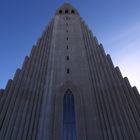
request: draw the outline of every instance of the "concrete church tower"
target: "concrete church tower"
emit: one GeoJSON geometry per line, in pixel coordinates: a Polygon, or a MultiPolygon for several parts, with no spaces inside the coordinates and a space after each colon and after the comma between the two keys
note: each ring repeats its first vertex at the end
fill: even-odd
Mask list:
{"type": "Polygon", "coordinates": [[[94,37],[80,16],[77,10],[69,4],[63,4],[56,12],[54,17],[47,27],[38,41],[33,47],[30,55],[26,57],[23,65],[21,69],[17,69],[13,80],[9,80],[5,89],[0,91],[0,140],[140,140],[140,97],[136,87],[131,87],[127,78],[123,78],[118,67],[114,67],[109,54],[105,54],[102,44],[99,44],[95,36],[94,37]]]}

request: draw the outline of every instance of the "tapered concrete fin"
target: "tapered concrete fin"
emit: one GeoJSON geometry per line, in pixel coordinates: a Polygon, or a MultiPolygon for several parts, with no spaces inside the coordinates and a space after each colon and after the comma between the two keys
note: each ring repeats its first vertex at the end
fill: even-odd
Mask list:
{"type": "Polygon", "coordinates": [[[98,40],[96,36],[94,36],[93,39],[95,42],[95,43],[97,47],[99,45],[98,40]]]}
{"type": "Polygon", "coordinates": [[[4,90],[5,89],[0,89],[0,101],[2,96],[3,96],[4,90]]]}
{"type": "Polygon", "coordinates": [[[136,87],[134,87],[136,86],[132,87],[132,89],[134,93],[139,104],[139,112],[140,110],[140,95],[136,87]]]}
{"type": "MultiPolygon", "coordinates": [[[[25,106],[26,105],[25,102],[26,101],[25,98],[26,95],[30,94],[29,91],[30,88],[27,86],[31,85],[29,84],[29,80],[27,79],[30,79],[29,74],[30,73],[34,72],[33,71],[31,68],[29,72],[29,68],[31,65],[32,64],[28,62],[29,58],[30,57],[26,56],[21,72],[16,72],[18,73],[16,74],[20,76],[17,76],[17,83],[15,87],[14,88],[13,95],[11,100],[16,103],[14,104],[11,103],[9,106],[10,106],[7,114],[8,114],[7,116],[11,115],[10,120],[12,121],[9,121],[8,117],[6,118],[4,123],[5,127],[3,128],[3,134],[6,131],[6,132],[5,136],[7,140],[10,136],[11,137],[13,130],[15,133],[15,126],[17,129],[17,125],[16,125],[19,121],[18,122],[19,118],[22,123],[22,116],[18,114],[22,114],[23,113],[23,109],[25,106]],[[8,125],[9,125],[8,129],[7,130],[4,128],[8,125]],[[24,90],[21,90],[21,82],[22,84],[22,88],[24,88],[24,90]],[[21,107],[21,102],[25,104],[22,106],[21,107]],[[10,128],[10,127],[13,129],[12,131],[10,128]]],[[[16,133],[18,133],[18,130],[16,130],[16,133]]],[[[3,135],[1,136],[5,137],[3,135]]],[[[13,139],[13,138],[14,137],[10,138],[13,139]]]]}
{"type": "MultiPolygon", "coordinates": [[[[108,117],[104,114],[106,114],[105,107],[103,110],[99,110],[100,114],[101,112],[102,114],[101,116],[99,113],[100,117],[102,116],[102,118],[99,119],[105,119],[106,121],[106,122],[102,122],[102,124],[101,124],[105,132],[105,124],[107,127],[106,131],[104,135],[106,136],[104,137],[108,137],[111,138],[112,137],[110,133],[108,133],[110,130],[110,125],[107,125],[108,121],[107,122],[108,119],[108,117]]],[[[102,79],[102,76],[101,78],[99,74],[102,69],[101,67],[97,66],[97,69],[95,73],[97,73],[95,74],[99,76],[101,81],[96,82],[102,87],[104,87],[104,84],[101,79],[102,79]]],[[[103,106],[104,102],[104,96],[100,96],[100,98],[101,99],[99,99],[103,106]]],[[[91,46],[93,45],[88,45],[89,47],[88,52],[88,56],[91,52],[92,54],[91,46]]],[[[96,55],[97,51],[95,54],[92,55],[99,58],[94,58],[97,59],[99,60],[100,59],[98,55],[97,57],[97,53],[96,55]]],[[[87,34],[85,34],[86,38],[88,36],[88,32],[90,32],[85,28],[87,34]]],[[[91,41],[89,37],[88,39],[88,43],[92,42],[91,41]]],[[[98,86],[97,85],[97,90],[99,90],[98,86]]],[[[99,96],[98,94],[97,92],[97,96],[99,96]]],[[[96,44],[97,46],[97,41],[96,44]]]]}
{"type": "MultiPolygon", "coordinates": [[[[135,120],[136,126],[138,128],[137,132],[138,131],[140,130],[140,113],[139,104],[138,100],[137,100],[135,95],[133,91],[131,86],[127,77],[125,77],[124,80],[124,84],[126,85],[127,91],[127,95],[129,102],[130,107],[133,114],[135,120]]],[[[138,134],[139,136],[140,138],[140,133],[138,134]]]]}
{"type": "Polygon", "coordinates": [[[26,56],[24,60],[24,62],[22,66],[22,69],[26,69],[25,68],[28,62],[29,58],[29,56],[26,56]]]}
{"type": "MultiPolygon", "coordinates": [[[[49,37],[50,34],[49,33],[50,27],[52,23],[54,20],[53,18],[48,24],[44,30],[39,38],[38,37],[36,44],[35,42],[35,46],[34,44],[30,53],[30,57],[32,55],[36,47],[37,49],[37,46],[39,46],[44,38],[44,37],[48,36],[46,37],[49,37]]],[[[46,40],[47,38],[45,38],[45,42],[46,40]]]]}
{"type": "MultiPolygon", "coordinates": [[[[140,95],[136,87],[134,86],[132,89],[139,103],[139,107],[140,105],[140,95]]],[[[140,109],[139,110],[140,112],[140,109]]]]}
{"type": "Polygon", "coordinates": [[[103,66],[104,62],[103,60],[104,60],[101,56],[100,58],[100,62],[102,62],[102,66],[99,66],[100,71],[100,75],[103,86],[101,86],[107,89],[104,91],[102,89],[102,91],[104,95],[103,94],[104,105],[107,107],[106,110],[104,118],[105,116],[107,121],[108,120],[109,121],[105,123],[111,122],[110,123],[110,125],[108,127],[108,132],[111,131],[111,134],[108,133],[109,136],[110,134],[110,138],[111,137],[115,136],[113,137],[117,138],[117,134],[114,133],[115,130],[119,135],[119,132],[117,132],[115,127],[112,128],[112,125],[115,125],[115,121],[114,120],[117,116],[114,115],[114,113],[116,112],[112,111],[114,107],[115,103],[115,101],[114,103],[112,98],[111,100],[111,93],[113,93],[114,92],[111,86],[110,85],[109,80],[112,80],[108,78],[110,77],[108,72],[106,72],[106,69],[104,64],[103,66]],[[111,116],[107,116],[106,114],[108,114],[108,113],[112,114],[111,116]],[[110,104],[112,104],[112,105],[109,109],[110,104]],[[106,88],[107,87],[109,88],[106,88]]]}
{"type": "MultiPolygon", "coordinates": [[[[101,106],[102,110],[103,111],[99,110],[98,109],[100,118],[101,121],[101,124],[100,124],[103,130],[104,136],[104,138],[109,139],[107,138],[111,139],[112,138],[112,134],[111,133],[107,133],[111,131],[108,121],[108,117],[106,115],[107,111],[106,113],[105,109],[106,111],[105,106],[105,102],[104,104],[105,99],[103,94],[102,94],[100,89],[99,86],[100,84],[100,87],[104,87],[104,84],[102,80],[101,74],[102,69],[98,64],[97,66],[99,59],[99,57],[96,51],[95,52],[96,48],[94,47],[95,48],[90,47],[87,47],[87,53],[90,57],[90,54],[93,53],[91,56],[92,56],[91,59],[91,60],[93,59],[93,63],[91,61],[91,64],[95,64],[94,65],[93,70],[95,70],[92,74],[94,75],[93,79],[96,81],[94,82],[98,85],[94,85],[95,87],[93,88],[96,88],[98,93],[97,94],[96,98],[99,104],[98,103],[99,109],[101,106]],[[93,50],[89,50],[89,48],[92,49],[91,48],[95,50],[93,52],[93,50]],[[96,64],[95,62],[96,60],[96,64]],[[93,58],[94,57],[94,60],[93,58]]],[[[84,45],[89,46],[91,40],[89,39],[84,41],[88,44],[86,44],[84,45]]],[[[85,34],[85,38],[87,37],[87,33],[86,28],[85,26],[84,29],[85,32],[86,30],[86,32],[83,33],[85,34]]],[[[95,46],[95,43],[97,46],[97,42],[93,41],[91,45],[94,46],[95,46]]]]}
{"type": "Polygon", "coordinates": [[[136,86],[132,87],[133,91],[138,95],[140,95],[136,86]]]}
{"type": "MultiPolygon", "coordinates": [[[[120,76],[120,72],[118,68],[115,68],[116,74],[116,78],[114,79],[118,81],[118,85],[117,87],[119,92],[115,95],[119,95],[120,97],[120,103],[117,104],[120,106],[120,107],[123,121],[125,125],[125,127],[124,131],[127,127],[128,131],[127,136],[130,135],[130,140],[131,139],[135,139],[135,135],[136,133],[137,137],[139,137],[137,134],[139,133],[135,132],[135,134],[132,132],[132,128],[133,126],[136,131],[136,129],[135,125],[133,125],[130,123],[128,122],[133,121],[131,122],[135,123],[134,119],[132,115],[132,111],[129,109],[130,105],[128,104],[128,100],[132,100],[131,99],[129,96],[128,92],[129,92],[127,87],[125,83],[125,81],[121,75],[120,76]]],[[[127,138],[128,140],[129,138],[129,137],[127,138]]]]}
{"type": "Polygon", "coordinates": [[[19,67],[16,71],[16,72],[13,79],[14,82],[17,81],[19,75],[21,71],[21,69],[19,67]]]}
{"type": "Polygon", "coordinates": [[[111,56],[108,54],[106,55],[109,63],[114,67],[114,65],[112,61],[111,56]]]}
{"type": "Polygon", "coordinates": [[[29,56],[32,57],[34,53],[34,51],[36,47],[36,45],[33,45],[29,56]]]}
{"type": "Polygon", "coordinates": [[[36,45],[39,46],[42,40],[42,37],[39,37],[37,41],[36,45]]]}
{"type": "MultiPolygon", "coordinates": [[[[15,113],[18,108],[19,108],[19,109],[18,114],[22,114],[22,116],[18,115],[16,118],[16,116],[12,116],[12,120],[10,123],[11,127],[13,125],[12,122],[14,122],[15,119],[16,121],[14,125],[15,125],[13,130],[9,129],[8,128],[6,137],[8,138],[10,133],[12,135],[11,139],[13,140],[17,138],[18,139],[36,139],[36,135],[38,127],[38,123],[40,112],[40,108],[43,91],[46,78],[47,67],[47,63],[48,55],[47,55],[50,44],[46,44],[49,46],[44,45],[44,37],[46,36],[43,36],[39,45],[32,50],[32,53],[30,57],[30,61],[28,61],[28,65],[26,65],[26,69],[25,69],[27,73],[26,74],[26,78],[23,84],[24,84],[24,88],[23,92],[21,91],[20,91],[23,96],[20,95],[19,94],[16,100],[18,104],[22,98],[23,103],[24,101],[24,106],[20,107],[20,109],[17,104],[14,108],[15,108],[15,113]],[[21,127],[18,130],[19,123],[21,127]],[[26,70],[29,69],[30,67],[30,71],[28,70],[26,70]]],[[[50,30],[51,25],[48,31],[51,35],[52,30],[50,30]]]]}
{"type": "MultiPolygon", "coordinates": [[[[35,120],[36,120],[35,118],[39,119],[38,116],[38,107],[40,107],[40,102],[42,95],[41,97],[42,91],[41,81],[42,83],[43,81],[41,80],[45,79],[44,72],[43,74],[44,68],[45,66],[46,68],[45,59],[46,61],[45,57],[44,59],[45,53],[46,48],[44,46],[43,49],[41,53],[42,58],[41,62],[45,64],[39,66],[40,71],[41,72],[35,75],[35,76],[38,82],[38,83],[35,84],[30,87],[34,88],[31,90],[33,90],[33,94],[32,97],[34,94],[34,100],[31,100],[29,106],[28,104],[28,108],[33,108],[30,110],[34,110],[31,112],[32,111],[28,112],[28,117],[29,115],[31,119],[30,122],[30,126],[28,122],[30,120],[26,119],[25,129],[26,128],[30,128],[28,132],[28,129],[24,130],[24,135],[22,138],[24,139],[25,136],[25,138],[28,137],[28,139],[32,139],[31,138],[35,139],[36,134],[34,133],[33,133],[32,129],[33,131],[33,126],[35,130],[37,129],[36,125],[33,125],[37,123],[35,120]]],[[[36,60],[39,61],[39,60],[40,59],[36,60]]]]}
{"type": "Polygon", "coordinates": [[[122,74],[119,67],[117,66],[116,65],[115,69],[118,75],[123,78],[122,74]]]}
{"type": "Polygon", "coordinates": [[[134,94],[133,88],[132,88],[130,83],[127,77],[124,77],[124,81],[126,85],[129,92],[129,96],[130,94],[132,101],[133,99],[133,102],[136,106],[137,109],[137,103],[138,103],[135,95],[134,94]]]}
{"type": "MultiPolygon", "coordinates": [[[[83,21],[81,24],[84,37],[84,40],[86,49],[88,56],[87,54],[89,61],[89,66],[91,67],[91,71],[92,77],[91,76],[94,85],[98,84],[97,79],[96,65],[93,66],[94,62],[94,58],[92,56],[96,57],[95,56],[93,50],[93,46],[92,48],[93,44],[92,45],[93,41],[92,43],[91,38],[93,38],[92,34],[90,33],[87,35],[88,32],[86,32],[86,29],[83,21]],[[88,39],[87,37],[88,35],[88,39]],[[88,46],[90,47],[87,47],[88,46]]],[[[98,122],[98,127],[99,129],[103,128],[101,129],[105,130],[105,123],[104,125],[103,120],[104,116],[103,118],[103,113],[104,112],[100,111],[102,107],[100,106],[102,106],[101,103],[101,99],[99,98],[99,94],[98,85],[93,87],[95,91],[94,90],[96,101],[96,105],[97,105],[99,110],[98,111],[98,115],[99,115],[98,119],[102,121],[99,123],[98,122]]],[[[104,137],[108,136],[107,135],[107,133],[104,133],[104,137]]]]}
{"type": "Polygon", "coordinates": [[[0,93],[1,95],[4,91],[4,89],[0,89],[0,93]]]}
{"type": "Polygon", "coordinates": [[[106,54],[104,48],[102,44],[100,42],[99,47],[101,49],[104,54],[106,54]]]}
{"type": "Polygon", "coordinates": [[[13,82],[13,80],[11,79],[9,79],[6,85],[5,92],[8,91],[9,91],[10,88],[13,82]]]}
{"type": "Polygon", "coordinates": [[[127,85],[131,87],[131,85],[128,78],[126,77],[124,77],[124,79],[127,84],[127,85]]]}
{"type": "Polygon", "coordinates": [[[90,37],[94,38],[92,37],[94,36],[92,30],[89,30],[90,37]]]}
{"type": "Polygon", "coordinates": [[[1,106],[0,108],[0,112],[1,112],[1,109],[3,109],[1,108],[2,107],[2,105],[6,98],[7,95],[7,93],[9,91],[9,88],[10,88],[11,84],[12,84],[13,80],[11,79],[9,79],[6,85],[5,89],[0,89],[0,98],[2,98],[2,101],[0,102],[0,106],[1,106]],[[4,95],[4,96],[3,95],[4,95]],[[3,97],[2,97],[3,96],[3,97]]]}
{"type": "Polygon", "coordinates": [[[4,110],[5,112],[5,110],[4,106],[8,96],[10,93],[9,92],[13,82],[13,80],[9,79],[11,80],[8,80],[7,84],[2,97],[1,96],[0,105],[0,130],[2,128],[3,122],[4,117],[2,117],[3,113],[4,110]]]}
{"type": "MultiPolygon", "coordinates": [[[[106,69],[106,71],[105,68],[102,68],[103,69],[105,70],[105,74],[107,77],[104,79],[106,79],[105,81],[110,85],[106,85],[106,87],[109,87],[110,94],[109,95],[111,99],[112,97],[112,103],[111,103],[113,107],[114,108],[113,111],[114,111],[115,108],[115,111],[116,109],[119,114],[120,114],[125,111],[123,110],[121,104],[122,106],[122,104],[121,100],[119,96],[120,92],[122,92],[121,88],[118,88],[119,85],[118,80],[117,78],[116,80],[116,74],[113,68],[108,66],[107,67],[107,62],[108,60],[104,58],[101,60],[104,60],[102,64],[103,65],[105,65],[103,66],[107,68],[106,69]],[[116,100],[117,98],[117,102],[116,100]]],[[[114,117],[115,119],[115,116],[117,117],[116,118],[115,120],[118,120],[118,125],[121,125],[122,126],[121,131],[116,129],[117,132],[118,130],[118,138],[121,139],[123,134],[124,135],[126,135],[124,136],[128,138],[127,133],[125,129],[126,129],[124,121],[124,116],[120,116],[120,115],[116,114],[117,113],[115,112],[112,112],[117,115],[115,115],[114,117]]],[[[104,54],[103,52],[102,54],[104,54]]]]}

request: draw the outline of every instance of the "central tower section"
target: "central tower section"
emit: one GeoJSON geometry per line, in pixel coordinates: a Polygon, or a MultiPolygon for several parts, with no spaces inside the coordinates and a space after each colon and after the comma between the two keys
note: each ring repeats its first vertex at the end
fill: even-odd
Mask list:
{"type": "Polygon", "coordinates": [[[5,90],[0,90],[1,97],[0,100],[0,139],[3,140],[94,140],[140,140],[140,97],[136,87],[131,87],[127,78],[124,79],[118,67],[114,67],[113,63],[109,54],[106,54],[102,45],[98,43],[96,38],[89,29],[80,16],[76,9],[69,4],[63,4],[56,12],[54,17],[50,22],[37,42],[33,47],[30,55],[26,57],[21,69],[17,69],[13,80],[9,80],[5,90]]]}
{"type": "MultiPolygon", "coordinates": [[[[82,25],[83,22],[77,10],[71,5],[66,3],[59,8],[55,13],[53,29],[49,58],[48,65],[48,70],[46,86],[46,91],[44,94],[44,107],[42,107],[42,114],[46,122],[42,124],[40,128],[42,128],[41,133],[45,130],[44,134],[44,138],[52,139],[57,140],[62,140],[64,135],[65,135],[63,130],[66,125],[63,125],[65,119],[63,113],[64,113],[63,108],[63,101],[65,92],[69,89],[73,95],[75,107],[75,126],[74,124],[76,134],[75,139],[84,140],[86,136],[90,136],[89,140],[94,137],[96,137],[96,118],[95,120],[96,114],[96,106],[94,100],[96,98],[90,96],[93,94],[91,79],[90,78],[90,71],[88,61],[87,50],[85,44],[83,32],[84,32],[82,25]],[[86,131],[86,129],[92,130],[94,131],[86,131]],[[93,109],[93,113],[89,111],[93,109]],[[47,108],[45,107],[47,103],[47,108]],[[51,130],[50,128],[51,125],[51,130]]],[[[67,133],[70,134],[72,133],[67,133]]]]}
{"type": "Polygon", "coordinates": [[[62,83],[62,80],[64,84],[65,82],[66,81],[70,81],[74,84],[78,84],[82,81],[84,81],[80,79],[88,76],[84,76],[87,71],[86,69],[88,68],[87,61],[85,55],[85,50],[83,41],[83,37],[81,27],[81,19],[76,9],[74,8],[69,4],[64,4],[63,6],[59,8],[56,12],[55,19],[54,34],[54,38],[53,42],[55,43],[54,52],[56,57],[54,58],[55,68],[54,68],[56,76],[55,77],[55,78],[59,78],[54,81],[56,81],[58,80],[58,84],[62,83]]]}

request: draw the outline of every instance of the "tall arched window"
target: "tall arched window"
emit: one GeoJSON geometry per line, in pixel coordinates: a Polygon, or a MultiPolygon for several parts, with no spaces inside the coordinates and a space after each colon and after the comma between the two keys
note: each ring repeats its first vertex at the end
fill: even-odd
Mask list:
{"type": "Polygon", "coordinates": [[[70,89],[68,89],[64,95],[63,102],[63,140],[76,140],[76,130],[75,115],[75,110],[74,101],[74,97],[70,89]]]}

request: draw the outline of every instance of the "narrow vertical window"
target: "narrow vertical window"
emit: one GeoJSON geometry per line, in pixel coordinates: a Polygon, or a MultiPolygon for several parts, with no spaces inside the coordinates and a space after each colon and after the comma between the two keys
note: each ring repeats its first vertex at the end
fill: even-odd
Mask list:
{"type": "Polygon", "coordinates": [[[76,12],[73,10],[70,12],[73,14],[76,12]]]}
{"type": "Polygon", "coordinates": [[[69,56],[67,56],[67,60],[69,60],[69,56]]]}
{"type": "Polygon", "coordinates": [[[70,89],[68,89],[65,94],[63,100],[63,140],[76,140],[76,130],[75,115],[75,110],[74,101],[74,97],[70,89]]]}
{"type": "Polygon", "coordinates": [[[68,70],[67,68],[67,74],[71,73],[70,72],[69,68],[68,70]]]}

